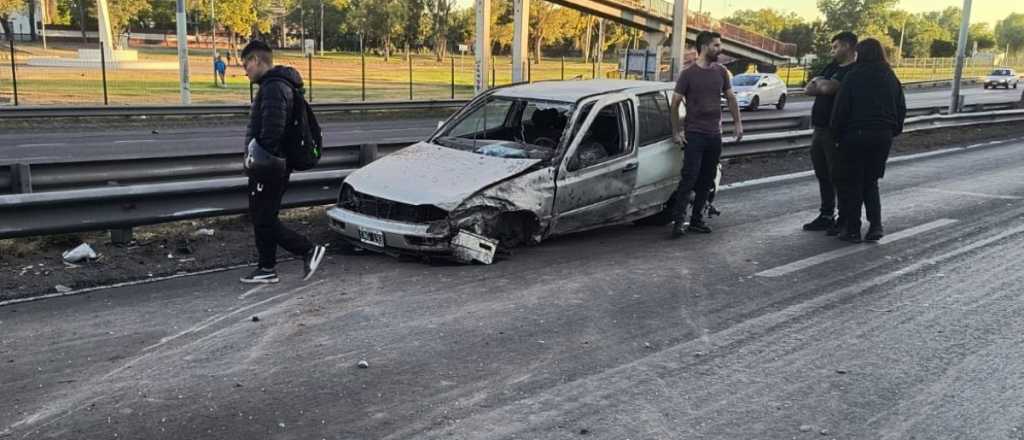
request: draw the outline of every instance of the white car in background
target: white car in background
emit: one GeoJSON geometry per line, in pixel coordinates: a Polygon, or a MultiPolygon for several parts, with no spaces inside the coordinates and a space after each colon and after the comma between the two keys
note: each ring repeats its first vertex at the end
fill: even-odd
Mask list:
{"type": "Polygon", "coordinates": [[[1015,90],[1018,86],[1020,80],[1017,74],[1013,69],[1007,68],[996,68],[985,78],[983,86],[986,89],[991,88],[1004,87],[1008,89],[1012,86],[1015,90]]]}
{"type": "MultiPolygon", "coordinates": [[[[751,73],[747,74],[740,74],[733,77],[731,82],[740,109],[755,110],[764,105],[773,105],[780,110],[785,108],[787,97],[787,87],[784,81],[775,74],[759,73],[751,73]]],[[[726,106],[726,101],[722,98],[722,107],[726,106]]]]}

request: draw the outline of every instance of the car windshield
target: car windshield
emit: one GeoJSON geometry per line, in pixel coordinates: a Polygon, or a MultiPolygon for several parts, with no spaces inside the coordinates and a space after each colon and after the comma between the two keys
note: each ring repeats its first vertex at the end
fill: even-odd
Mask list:
{"type": "Polygon", "coordinates": [[[554,156],[561,141],[572,110],[572,104],[566,103],[527,99],[490,96],[483,102],[474,103],[474,108],[462,116],[456,122],[449,124],[435,140],[439,145],[496,157],[549,159],[554,156]]]}
{"type": "Polygon", "coordinates": [[[760,79],[760,76],[754,75],[737,75],[732,80],[732,86],[753,86],[757,84],[760,79]]]}
{"type": "Polygon", "coordinates": [[[1009,70],[1003,69],[997,69],[992,71],[991,76],[1010,76],[1011,74],[1009,70]]]}

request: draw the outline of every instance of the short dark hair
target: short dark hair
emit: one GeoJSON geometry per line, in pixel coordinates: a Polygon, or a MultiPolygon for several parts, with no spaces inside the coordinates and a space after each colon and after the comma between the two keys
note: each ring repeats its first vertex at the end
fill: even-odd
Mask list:
{"type": "Polygon", "coordinates": [[[715,32],[705,31],[701,31],[696,38],[696,49],[698,53],[703,53],[703,47],[711,42],[714,38],[721,38],[721,34],[715,32]]]}
{"type": "Polygon", "coordinates": [[[836,34],[829,42],[834,42],[839,41],[846,44],[851,47],[855,47],[858,43],[858,38],[853,32],[846,31],[836,34]]]}
{"type": "Polygon", "coordinates": [[[273,64],[272,51],[271,47],[261,40],[253,39],[244,47],[241,53],[241,58],[245,60],[251,57],[255,57],[266,63],[271,65],[273,64]]]}
{"type": "Polygon", "coordinates": [[[860,63],[872,63],[889,65],[888,63],[885,52],[881,44],[877,39],[872,38],[868,38],[856,44],[857,62],[860,63]]]}

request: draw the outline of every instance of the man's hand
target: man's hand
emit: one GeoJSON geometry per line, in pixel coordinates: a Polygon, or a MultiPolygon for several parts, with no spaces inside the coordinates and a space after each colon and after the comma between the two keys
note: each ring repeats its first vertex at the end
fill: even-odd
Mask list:
{"type": "Polygon", "coordinates": [[[673,135],[673,141],[678,145],[682,147],[683,147],[687,144],[687,140],[684,133],[680,132],[673,135]]]}
{"type": "Polygon", "coordinates": [[[742,140],[744,132],[743,129],[742,123],[737,123],[734,127],[735,142],[738,143],[742,140]]]}

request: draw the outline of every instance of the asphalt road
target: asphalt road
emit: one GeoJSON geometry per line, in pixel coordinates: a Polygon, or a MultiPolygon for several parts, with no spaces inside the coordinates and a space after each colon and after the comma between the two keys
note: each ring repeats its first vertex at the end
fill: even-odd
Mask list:
{"type": "Polygon", "coordinates": [[[877,439],[942,438],[1019,439],[1024,437],[1024,302],[1021,297],[1024,280],[1024,141],[1019,140],[890,164],[882,190],[887,241],[853,246],[799,227],[816,214],[817,187],[810,176],[738,186],[722,191],[718,205],[726,214],[710,222],[716,232],[670,241],[664,228],[621,226],[555,239],[490,266],[429,265],[373,255],[333,256],[312,282],[300,283],[297,263],[282,263],[282,284],[255,288],[238,284],[239,270],[0,307],[0,438],[307,439],[667,439],[806,438],[877,439]]]}
{"type": "MultiPolygon", "coordinates": [[[[175,156],[187,152],[199,154],[206,152],[230,152],[241,151],[245,128],[240,126],[205,126],[159,130],[158,134],[147,128],[123,129],[109,129],[99,126],[92,130],[63,130],[51,129],[41,133],[20,131],[0,135],[0,162],[28,161],[33,163],[87,158],[93,160],[121,157],[128,151],[138,158],[175,156]]],[[[346,122],[328,122],[323,125],[326,141],[332,144],[391,143],[426,137],[435,129],[438,121],[445,118],[447,113],[417,119],[346,122]]],[[[984,90],[979,87],[964,88],[966,104],[1019,101],[1019,92],[1015,90],[984,90]]],[[[948,106],[949,91],[944,89],[911,89],[908,93],[908,106],[913,107],[948,106]]],[[[745,112],[743,117],[752,119],[787,115],[800,115],[809,114],[812,102],[808,100],[794,100],[782,111],[764,109],[759,112],[745,112]]]]}

